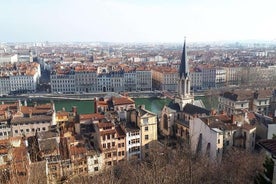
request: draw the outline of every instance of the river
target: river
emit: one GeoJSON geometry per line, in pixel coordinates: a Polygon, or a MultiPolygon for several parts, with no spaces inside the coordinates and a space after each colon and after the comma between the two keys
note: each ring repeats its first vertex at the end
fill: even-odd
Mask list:
{"type": "MultiPolygon", "coordinates": [[[[55,107],[58,112],[64,108],[67,112],[71,110],[72,106],[76,106],[79,114],[83,114],[92,113],[94,112],[94,101],[92,100],[85,101],[75,100],[60,100],[56,99],[52,101],[55,103],[55,107]]],[[[143,105],[145,105],[146,109],[153,112],[154,113],[160,115],[160,113],[164,105],[168,105],[171,100],[170,99],[150,98],[133,98],[135,102],[136,106],[143,105]]],[[[203,96],[204,97],[195,97],[195,99],[201,99],[205,105],[207,109],[211,109],[211,107],[216,107],[216,105],[214,105],[218,102],[213,102],[217,99],[213,99],[209,100],[203,96]]],[[[38,101],[36,100],[38,104],[50,102],[49,100],[40,100],[38,101]]],[[[35,101],[29,99],[28,101],[28,105],[33,105],[31,104],[35,101]]]]}
{"type": "MultiPolygon", "coordinates": [[[[53,101],[55,104],[56,111],[59,111],[63,109],[63,107],[66,111],[70,111],[72,107],[72,106],[76,106],[77,108],[78,113],[81,114],[93,113],[94,111],[94,101],[92,100],[85,101],[73,100],[53,100],[53,101]]],[[[136,107],[140,105],[145,105],[146,109],[153,112],[159,115],[164,105],[168,104],[171,100],[169,99],[149,98],[134,98],[135,103],[136,107]]],[[[39,105],[39,103],[43,103],[50,102],[46,100],[42,100],[37,102],[39,105]]],[[[31,105],[33,101],[29,101],[28,104],[31,105]]]]}

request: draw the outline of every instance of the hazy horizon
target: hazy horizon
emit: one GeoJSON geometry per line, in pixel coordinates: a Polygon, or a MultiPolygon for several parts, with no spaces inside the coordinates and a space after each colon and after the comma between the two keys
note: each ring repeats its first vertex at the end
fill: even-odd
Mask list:
{"type": "Polygon", "coordinates": [[[267,42],[276,40],[276,26],[273,22],[273,18],[276,17],[276,11],[273,10],[276,5],[276,1],[270,0],[259,1],[255,0],[246,0],[242,1],[234,0],[196,0],[192,1],[182,0],[174,0],[170,1],[160,0],[94,0],[49,0],[45,1],[29,0],[11,0],[1,2],[0,11],[0,21],[2,24],[0,31],[0,42],[96,42],[131,43],[181,43],[185,35],[189,42],[246,42],[251,40],[258,41],[267,42]]]}

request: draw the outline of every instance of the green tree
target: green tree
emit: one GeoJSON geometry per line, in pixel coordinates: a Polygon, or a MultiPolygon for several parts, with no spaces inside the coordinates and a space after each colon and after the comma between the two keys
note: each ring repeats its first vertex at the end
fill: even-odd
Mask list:
{"type": "Polygon", "coordinates": [[[270,158],[268,157],[267,156],[263,165],[264,169],[263,173],[259,173],[256,178],[255,180],[255,184],[269,184],[273,183],[271,182],[273,177],[274,165],[274,161],[270,158]]]}

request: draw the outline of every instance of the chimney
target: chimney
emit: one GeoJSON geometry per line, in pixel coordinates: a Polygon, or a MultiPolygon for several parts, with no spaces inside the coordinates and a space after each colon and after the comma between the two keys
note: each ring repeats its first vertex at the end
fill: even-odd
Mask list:
{"type": "Polygon", "coordinates": [[[72,107],[72,112],[76,114],[77,112],[77,107],[75,106],[72,107]]]}
{"type": "Polygon", "coordinates": [[[32,112],[33,111],[29,110],[29,118],[32,118],[32,112]]]}
{"type": "Polygon", "coordinates": [[[97,98],[94,98],[94,104],[93,102],[94,109],[94,113],[97,113],[97,98]]]}
{"type": "Polygon", "coordinates": [[[275,123],[276,125],[276,110],[275,110],[273,119],[273,123],[275,123]]]}
{"type": "Polygon", "coordinates": [[[216,110],[212,108],[211,111],[211,115],[216,115],[216,110]]]}
{"type": "Polygon", "coordinates": [[[235,118],[233,114],[231,116],[231,120],[232,124],[235,124],[235,118]]]}
{"type": "Polygon", "coordinates": [[[143,104],[138,107],[141,109],[145,109],[145,105],[143,104]]]}
{"type": "Polygon", "coordinates": [[[20,112],[21,112],[21,107],[22,105],[20,100],[18,100],[17,107],[17,111],[20,112]]]}

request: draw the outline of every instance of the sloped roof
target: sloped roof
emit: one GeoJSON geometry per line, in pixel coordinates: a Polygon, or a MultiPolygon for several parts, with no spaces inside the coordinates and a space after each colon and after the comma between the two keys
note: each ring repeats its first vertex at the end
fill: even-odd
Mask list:
{"type": "Polygon", "coordinates": [[[118,137],[125,137],[126,135],[124,131],[122,130],[121,126],[116,126],[115,129],[117,133],[118,137]]]}
{"type": "Polygon", "coordinates": [[[210,111],[204,108],[199,107],[195,105],[188,103],[188,105],[187,103],[183,109],[183,112],[191,115],[199,114],[203,114],[210,115],[210,111]]]}
{"type": "Polygon", "coordinates": [[[180,107],[178,103],[174,103],[172,100],[168,105],[169,108],[175,110],[176,111],[180,111],[180,107]]]}
{"type": "Polygon", "coordinates": [[[252,97],[253,97],[253,94],[251,90],[237,90],[233,92],[225,92],[222,94],[219,95],[225,98],[229,99],[233,101],[243,101],[247,100],[252,97]]]}
{"type": "Polygon", "coordinates": [[[46,131],[44,132],[38,132],[37,135],[38,139],[47,139],[52,138],[59,137],[59,133],[56,131],[46,131]]]}
{"type": "Polygon", "coordinates": [[[274,139],[266,139],[268,140],[263,140],[259,141],[258,145],[259,144],[260,145],[269,152],[274,155],[276,155],[276,140],[274,139]]]}
{"type": "Polygon", "coordinates": [[[99,119],[97,120],[102,119],[105,117],[105,116],[101,114],[97,113],[92,113],[90,114],[83,114],[79,115],[81,121],[82,120],[89,119],[94,119],[92,120],[99,119]]]}
{"type": "Polygon", "coordinates": [[[130,104],[134,104],[135,103],[134,100],[130,99],[132,98],[124,97],[113,97],[113,104],[116,105],[121,105],[130,104]]]}
{"type": "Polygon", "coordinates": [[[45,154],[50,154],[56,152],[54,151],[58,151],[58,145],[56,139],[45,139],[47,140],[43,140],[39,141],[39,145],[40,151],[41,151],[45,154]]]}
{"type": "Polygon", "coordinates": [[[11,124],[20,123],[28,123],[35,122],[35,123],[39,121],[43,121],[50,122],[52,121],[52,116],[40,115],[40,116],[24,117],[20,117],[14,118],[11,120],[11,124]]]}

